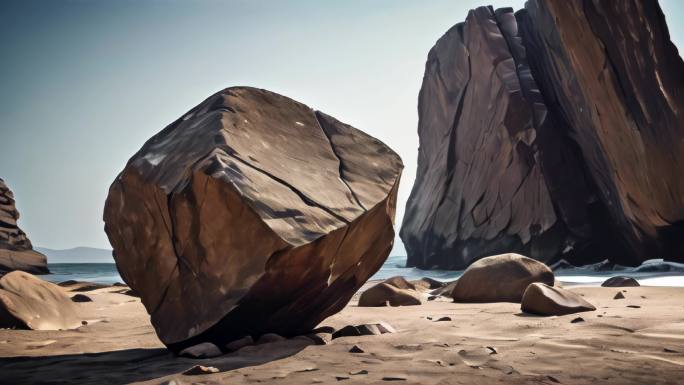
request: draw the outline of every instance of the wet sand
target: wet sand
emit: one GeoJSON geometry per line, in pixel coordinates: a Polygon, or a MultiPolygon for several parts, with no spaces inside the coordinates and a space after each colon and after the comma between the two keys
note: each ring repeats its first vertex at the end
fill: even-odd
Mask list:
{"type": "Polygon", "coordinates": [[[520,313],[519,303],[461,304],[439,299],[408,307],[361,308],[353,301],[341,312],[322,323],[338,328],[346,325],[385,321],[398,330],[394,334],[339,338],[327,345],[316,345],[302,337],[279,342],[246,347],[236,352],[209,359],[178,358],[169,353],[156,337],[143,306],[137,298],[112,292],[122,288],[115,287],[83,292],[95,301],[77,304],[88,324],[75,330],[61,331],[0,330],[0,384],[121,384],[134,383],[157,384],[312,384],[316,383],[373,384],[595,384],[682,384],[684,371],[684,288],[658,287],[605,288],[599,287],[571,287],[597,307],[596,311],[557,317],[539,317],[520,313]],[[219,368],[219,373],[191,376],[180,373],[197,364],[219,368]],[[349,353],[354,344],[363,349],[364,353],[349,353]],[[618,291],[623,291],[625,299],[612,299],[618,291]],[[448,321],[435,321],[442,317],[450,317],[448,321]]]}

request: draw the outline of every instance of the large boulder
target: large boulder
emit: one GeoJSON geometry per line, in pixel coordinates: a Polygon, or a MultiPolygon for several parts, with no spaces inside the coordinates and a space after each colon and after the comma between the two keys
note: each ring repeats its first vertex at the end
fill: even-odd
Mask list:
{"type": "Polygon", "coordinates": [[[28,273],[20,271],[14,271],[3,276],[0,280],[0,328],[11,328],[41,330],[50,330],[71,329],[81,326],[81,321],[78,317],[78,310],[65,291],[57,285],[42,280],[28,273]]]}
{"type": "Polygon", "coordinates": [[[483,256],[515,251],[546,263],[562,259],[578,266],[608,258],[615,263],[633,266],[656,255],[684,261],[684,182],[680,166],[684,161],[684,63],[670,40],[664,17],[656,1],[529,0],[524,9],[515,13],[510,8],[479,7],[439,39],[428,55],[418,106],[420,143],[416,181],[408,201],[401,232],[408,255],[408,267],[462,269],[483,256]]]}
{"type": "Polygon", "coordinates": [[[579,295],[571,291],[541,283],[534,283],[529,285],[525,292],[521,302],[521,310],[528,313],[546,316],[558,316],[580,312],[597,310],[594,306],[585,300],[579,295]]]}
{"type": "Polygon", "coordinates": [[[118,270],[127,284],[139,294],[161,341],[175,352],[206,341],[221,346],[250,334],[255,340],[264,333],[276,333],[286,337],[306,333],[324,319],[342,309],[361,285],[382,266],[392,247],[396,196],[402,165],[400,158],[382,142],[325,114],[286,97],[264,90],[237,86],[216,93],[147,141],[128,163],[110,187],[104,210],[105,230],[112,245],[118,270]]]}
{"type": "Polygon", "coordinates": [[[15,205],[15,201],[13,193],[6,184],[4,180],[0,178],[0,275],[16,270],[25,271],[34,274],[45,274],[49,273],[46,256],[34,250],[30,241],[24,232],[18,226],[17,222],[20,216],[15,205]]]}
{"type": "Polygon", "coordinates": [[[457,302],[520,302],[526,289],[531,283],[539,282],[554,286],[554,274],[545,264],[518,254],[504,254],[482,258],[468,267],[456,282],[450,296],[457,302]]]}

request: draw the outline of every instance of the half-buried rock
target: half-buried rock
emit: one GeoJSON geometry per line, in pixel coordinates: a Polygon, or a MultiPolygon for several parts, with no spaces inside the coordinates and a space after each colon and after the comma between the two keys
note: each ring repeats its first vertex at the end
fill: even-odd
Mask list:
{"type": "Polygon", "coordinates": [[[130,160],[111,186],[104,210],[105,230],[114,249],[114,258],[123,280],[139,294],[161,341],[175,352],[208,341],[220,347],[249,334],[255,339],[268,332],[288,337],[307,333],[327,317],[341,310],[361,285],[382,266],[393,245],[395,204],[402,164],[400,158],[383,143],[350,126],[284,96],[255,88],[237,87],[219,91],[150,139],[130,160]]]}
{"type": "Polygon", "coordinates": [[[575,293],[561,288],[551,286],[541,283],[532,283],[525,291],[521,304],[521,310],[528,313],[547,316],[572,314],[573,313],[597,310],[594,306],[575,293]]]}
{"type": "Polygon", "coordinates": [[[363,292],[359,298],[358,306],[365,307],[394,306],[404,306],[419,305],[421,304],[420,295],[417,291],[409,289],[403,289],[384,282],[382,282],[363,292]]]}
{"type": "Polygon", "coordinates": [[[636,287],[640,286],[637,280],[631,277],[623,276],[615,276],[608,279],[602,283],[601,287],[636,287]]]}
{"type": "Polygon", "coordinates": [[[57,285],[42,280],[22,271],[14,271],[3,276],[0,280],[0,328],[10,328],[40,330],[48,330],[71,329],[81,326],[81,320],[77,317],[78,310],[65,291],[57,285]]]}
{"type": "Polygon", "coordinates": [[[531,283],[539,282],[554,286],[554,273],[545,264],[518,254],[510,253],[483,258],[470,265],[456,282],[450,296],[457,302],[520,302],[526,289],[531,283]]]}

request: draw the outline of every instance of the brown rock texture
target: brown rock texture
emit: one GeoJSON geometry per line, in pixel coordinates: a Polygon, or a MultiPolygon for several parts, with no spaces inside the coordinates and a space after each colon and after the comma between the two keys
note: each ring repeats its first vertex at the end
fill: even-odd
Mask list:
{"type": "Polygon", "coordinates": [[[557,287],[550,286],[542,283],[534,283],[529,285],[525,292],[521,302],[521,310],[528,313],[546,316],[557,316],[571,314],[580,312],[597,310],[594,306],[574,292],[557,287]]]}
{"type": "Polygon", "coordinates": [[[452,27],[430,51],[419,97],[419,148],[417,178],[406,207],[401,236],[408,252],[408,266],[460,269],[487,255],[516,251],[549,264],[562,258],[578,266],[607,258],[616,263],[634,266],[647,259],[660,257],[683,260],[684,248],[684,180],[681,176],[684,158],[684,63],[670,40],[664,17],[656,1],[530,0],[521,11],[481,7],[471,11],[464,22],[452,27]]]}
{"type": "Polygon", "coordinates": [[[359,287],[381,267],[393,245],[395,205],[402,164],[400,158],[383,143],[350,126],[284,96],[256,88],[236,87],[219,91],[150,139],[130,160],[110,188],[104,211],[105,230],[114,249],[114,257],[123,280],[139,294],[161,341],[174,351],[206,341],[221,346],[250,334],[256,340],[261,334],[274,333],[288,337],[308,332],[322,320],[342,309],[359,287]]]}
{"type": "Polygon", "coordinates": [[[455,283],[450,295],[456,302],[520,302],[526,289],[531,283],[540,282],[553,286],[555,278],[550,268],[542,263],[518,254],[504,254],[480,259],[469,266],[455,283]]]}
{"type": "Polygon", "coordinates": [[[30,241],[24,232],[18,226],[17,222],[20,215],[16,208],[13,192],[9,188],[3,179],[0,178],[0,276],[6,273],[16,270],[26,271],[32,274],[45,274],[49,273],[46,256],[34,250],[30,241]]]}
{"type": "Polygon", "coordinates": [[[412,289],[403,289],[384,282],[382,282],[364,291],[359,298],[358,306],[363,307],[394,306],[407,306],[420,305],[421,303],[420,296],[418,292],[412,289]]]}
{"type": "Polygon", "coordinates": [[[71,300],[64,289],[57,285],[40,279],[28,273],[21,271],[14,271],[3,276],[0,280],[0,328],[11,328],[41,330],[51,330],[72,329],[81,326],[81,321],[78,317],[78,310],[76,306],[71,300]]]}

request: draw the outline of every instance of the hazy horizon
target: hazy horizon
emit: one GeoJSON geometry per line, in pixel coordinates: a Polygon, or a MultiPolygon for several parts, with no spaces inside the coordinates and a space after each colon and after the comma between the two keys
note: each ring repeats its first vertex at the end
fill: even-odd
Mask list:
{"type": "MultiPolygon", "coordinates": [[[[21,217],[19,224],[35,246],[53,249],[67,249],[80,246],[111,249],[103,230],[102,211],[109,186],[128,160],[150,137],[210,95],[228,86],[245,85],[268,89],[287,96],[333,116],[382,140],[401,156],[405,164],[397,205],[397,233],[415,176],[418,142],[417,131],[417,98],[429,49],[451,26],[464,20],[469,9],[482,5],[522,7],[524,0],[415,2],[406,0],[354,1],[322,4],[312,0],[285,2],[252,1],[198,2],[162,1],[135,2],[130,0],[111,2],[78,0],[61,2],[37,1],[2,2],[0,16],[0,39],[5,52],[0,68],[4,75],[0,95],[0,175],[14,192],[21,217]]],[[[669,24],[671,38],[680,48],[684,42],[684,27],[679,21],[684,15],[684,2],[669,0],[660,2],[669,24]]],[[[402,255],[403,247],[399,243],[392,254],[402,255]]]]}

